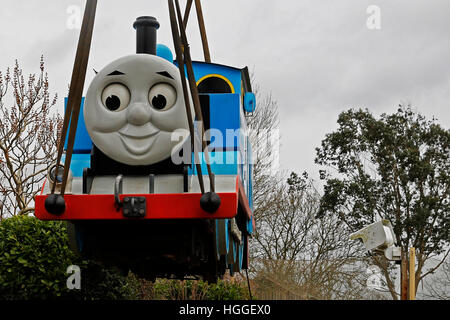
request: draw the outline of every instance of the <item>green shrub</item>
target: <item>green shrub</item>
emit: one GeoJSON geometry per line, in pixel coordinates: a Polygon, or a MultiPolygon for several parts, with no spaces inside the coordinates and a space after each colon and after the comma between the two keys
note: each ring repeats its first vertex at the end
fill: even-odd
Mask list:
{"type": "Polygon", "coordinates": [[[157,279],[153,285],[153,299],[158,300],[204,300],[206,296],[206,292],[208,289],[208,283],[201,281],[186,280],[182,281],[180,280],[164,279],[157,279]]]}
{"type": "Polygon", "coordinates": [[[248,288],[246,284],[239,282],[227,281],[219,280],[216,284],[210,285],[207,295],[207,300],[249,300],[249,295],[248,288]]]}
{"type": "Polygon", "coordinates": [[[75,255],[69,248],[65,222],[41,221],[35,218],[26,216],[16,216],[0,221],[0,299],[120,299],[135,298],[135,282],[128,283],[127,279],[114,270],[105,268],[99,264],[92,261],[85,261],[75,255]],[[68,290],[66,283],[69,276],[66,272],[69,265],[78,265],[81,270],[81,290],[68,290]]]}
{"type": "Polygon", "coordinates": [[[153,285],[153,292],[152,298],[156,300],[245,300],[249,299],[248,289],[245,283],[223,280],[219,280],[214,284],[209,284],[206,282],[198,280],[186,280],[182,281],[178,280],[157,279],[153,285]]]}
{"type": "Polygon", "coordinates": [[[0,225],[0,298],[7,299],[48,298],[61,296],[67,291],[66,284],[67,277],[66,268],[73,263],[74,257],[68,246],[67,239],[60,222],[42,222],[34,218],[25,216],[16,216],[2,221],[0,225]]]}
{"type": "Polygon", "coordinates": [[[67,296],[69,298],[80,300],[98,300],[96,299],[109,300],[136,299],[138,294],[138,282],[131,275],[126,277],[121,275],[119,271],[112,268],[107,268],[97,262],[85,260],[77,263],[81,270],[81,290],[71,290],[67,296]]]}

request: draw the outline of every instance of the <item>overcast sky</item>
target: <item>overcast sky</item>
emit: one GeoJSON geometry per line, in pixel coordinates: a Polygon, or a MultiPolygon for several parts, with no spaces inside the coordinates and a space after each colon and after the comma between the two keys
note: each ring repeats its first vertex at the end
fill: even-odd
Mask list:
{"type": "MultiPolygon", "coordinates": [[[[430,118],[434,115],[445,128],[450,128],[450,0],[285,0],[281,1],[231,0],[202,0],[203,8],[212,61],[237,67],[248,66],[265,94],[271,93],[279,105],[281,138],[280,160],[282,169],[299,171],[308,170],[315,179],[319,168],[314,163],[315,149],[327,133],[335,129],[338,114],[351,107],[367,108],[375,114],[395,112],[399,103],[411,103],[415,109],[430,118]],[[373,5],[380,9],[380,29],[368,29],[367,20],[373,22],[374,12],[366,10],[373,5]]],[[[38,72],[40,55],[44,54],[52,91],[59,94],[59,109],[63,110],[63,98],[67,93],[79,34],[79,30],[66,27],[71,15],[67,10],[72,6],[78,6],[83,13],[85,0],[44,0],[40,1],[2,0],[0,11],[0,70],[4,71],[17,58],[25,73],[38,72]]],[[[172,47],[167,4],[166,0],[99,0],[85,90],[94,76],[93,68],[99,70],[108,63],[124,55],[135,53],[135,31],[131,26],[137,16],[154,15],[161,24],[157,41],[172,47]]],[[[188,30],[193,60],[201,60],[203,56],[196,25],[196,17],[192,14],[188,30]]]]}

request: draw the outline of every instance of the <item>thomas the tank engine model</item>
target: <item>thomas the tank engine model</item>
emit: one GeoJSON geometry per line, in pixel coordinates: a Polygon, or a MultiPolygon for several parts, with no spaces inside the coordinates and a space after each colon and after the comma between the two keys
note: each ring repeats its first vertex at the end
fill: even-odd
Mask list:
{"type": "MultiPolygon", "coordinates": [[[[67,220],[71,247],[80,254],[136,273],[147,278],[198,275],[213,280],[230,268],[231,273],[248,268],[248,239],[253,231],[251,145],[248,138],[246,116],[254,110],[255,101],[251,89],[247,68],[241,69],[205,62],[192,62],[199,93],[205,129],[209,129],[208,146],[216,193],[220,199],[217,210],[208,210],[200,205],[201,194],[190,137],[180,72],[168,47],[156,43],[156,34],[159,24],[154,17],[139,17],[133,25],[137,31],[137,52],[120,58],[108,64],[98,72],[88,88],[86,96],[82,101],[71,161],[69,178],[65,195],[63,212],[58,212],[49,197],[53,184],[58,190],[62,166],[50,168],[48,178],[36,200],[36,216],[43,220],[67,220]]],[[[205,154],[201,151],[199,159],[203,174],[207,172],[205,154]]],[[[203,179],[209,183],[209,175],[203,175],[203,179]]]]}

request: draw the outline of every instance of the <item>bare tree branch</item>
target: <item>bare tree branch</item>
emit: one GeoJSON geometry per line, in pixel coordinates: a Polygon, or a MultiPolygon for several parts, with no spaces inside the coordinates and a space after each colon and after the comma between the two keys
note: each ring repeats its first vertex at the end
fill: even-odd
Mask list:
{"type": "Polygon", "coordinates": [[[0,218],[18,214],[28,214],[34,210],[34,196],[38,193],[48,167],[51,163],[55,161],[54,156],[62,120],[59,114],[51,112],[57,101],[57,94],[50,100],[48,77],[45,71],[43,58],[41,57],[39,74],[30,74],[26,80],[17,60],[11,73],[8,68],[4,77],[0,72],[0,178],[1,186],[0,193],[1,197],[0,218]],[[10,87],[11,96],[7,96],[10,87]]]}

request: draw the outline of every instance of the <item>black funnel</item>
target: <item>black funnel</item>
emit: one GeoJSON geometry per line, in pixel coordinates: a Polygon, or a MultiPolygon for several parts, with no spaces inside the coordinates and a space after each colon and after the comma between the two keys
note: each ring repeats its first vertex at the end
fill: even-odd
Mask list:
{"type": "Polygon", "coordinates": [[[148,16],[143,16],[137,18],[133,25],[137,32],[136,53],[144,53],[149,54],[156,55],[157,34],[157,30],[160,26],[158,21],[154,17],[148,16]]]}

